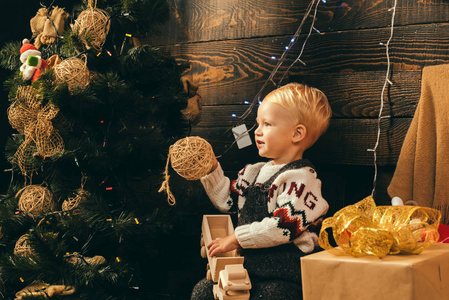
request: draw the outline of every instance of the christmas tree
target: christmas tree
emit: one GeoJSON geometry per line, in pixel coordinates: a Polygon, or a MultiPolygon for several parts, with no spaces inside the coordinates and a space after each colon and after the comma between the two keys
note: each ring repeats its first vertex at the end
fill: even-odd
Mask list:
{"type": "Polygon", "coordinates": [[[188,134],[189,126],[198,120],[198,114],[185,111],[189,100],[197,90],[182,76],[188,66],[179,64],[165,50],[140,44],[140,39],[150,31],[153,25],[168,19],[169,8],[165,0],[64,1],[64,8],[54,0],[49,6],[36,7],[37,14],[30,21],[32,36],[28,39],[21,38],[5,44],[1,52],[1,65],[12,72],[5,85],[8,91],[8,120],[15,132],[7,141],[5,153],[11,165],[11,183],[0,200],[0,279],[0,299],[47,299],[157,299],[149,287],[145,289],[141,283],[147,278],[155,278],[160,270],[158,242],[171,239],[167,234],[174,225],[173,221],[179,212],[167,203],[163,195],[158,194],[169,146],[188,134]]]}

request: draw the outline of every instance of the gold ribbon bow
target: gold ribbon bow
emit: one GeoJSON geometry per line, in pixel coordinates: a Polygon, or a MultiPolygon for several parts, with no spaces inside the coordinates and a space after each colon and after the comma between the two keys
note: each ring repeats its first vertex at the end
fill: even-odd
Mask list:
{"type": "Polygon", "coordinates": [[[439,238],[438,228],[441,217],[441,212],[435,209],[416,206],[376,206],[373,198],[369,196],[363,200],[353,205],[348,206],[335,213],[333,217],[327,218],[323,222],[319,237],[319,243],[322,248],[335,255],[343,255],[348,254],[357,257],[367,255],[373,255],[380,258],[388,254],[419,254],[426,248],[437,242],[439,238]],[[334,239],[339,248],[335,248],[330,245],[327,229],[332,229],[334,239]]]}
{"type": "Polygon", "coordinates": [[[58,132],[54,130],[52,120],[58,114],[59,110],[55,105],[48,103],[43,107],[35,89],[31,86],[22,86],[17,89],[16,99],[8,109],[8,118],[12,127],[25,136],[25,141],[19,147],[14,155],[14,162],[17,164],[24,175],[30,174],[38,169],[34,161],[34,157],[38,156],[42,158],[50,157],[64,150],[64,142],[58,132]]]}

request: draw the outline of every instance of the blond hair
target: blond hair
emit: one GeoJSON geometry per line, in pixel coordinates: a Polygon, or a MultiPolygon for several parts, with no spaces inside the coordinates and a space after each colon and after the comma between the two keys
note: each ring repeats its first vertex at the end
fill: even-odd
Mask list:
{"type": "Polygon", "coordinates": [[[306,127],[308,134],[312,134],[312,138],[310,146],[314,144],[318,138],[328,129],[332,112],[326,96],[323,92],[316,88],[310,87],[306,85],[297,83],[289,83],[269,93],[263,100],[277,104],[288,110],[292,115],[297,124],[301,124],[306,127]]]}

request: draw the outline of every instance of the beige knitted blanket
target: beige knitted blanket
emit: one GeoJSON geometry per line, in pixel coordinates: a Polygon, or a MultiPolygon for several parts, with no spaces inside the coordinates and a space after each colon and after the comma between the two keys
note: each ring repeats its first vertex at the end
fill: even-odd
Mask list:
{"type": "Polygon", "coordinates": [[[422,77],[421,96],[413,119],[405,138],[393,178],[387,191],[391,197],[400,196],[404,201],[414,200],[421,206],[430,207],[441,210],[442,216],[441,224],[449,224],[449,63],[444,65],[430,66],[423,69],[422,77]]]}

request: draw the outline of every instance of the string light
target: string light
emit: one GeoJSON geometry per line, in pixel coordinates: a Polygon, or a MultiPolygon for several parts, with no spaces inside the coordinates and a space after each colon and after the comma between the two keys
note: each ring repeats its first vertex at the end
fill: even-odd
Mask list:
{"type": "MultiPolygon", "coordinates": [[[[313,16],[312,23],[310,26],[308,34],[303,44],[300,52],[296,59],[293,62],[287,69],[284,73],[279,82],[279,86],[283,80],[293,66],[294,65],[298,62],[300,62],[305,66],[306,64],[300,59],[303,53],[308,40],[312,33],[313,29],[315,29],[316,30],[314,26],[316,20],[316,16],[319,3],[319,0],[317,0],[315,7],[313,16]]],[[[311,10],[313,6],[313,0],[311,4],[310,5],[311,10]]],[[[304,23],[304,18],[303,21],[304,23]]]]}
{"type": "MultiPolygon", "coordinates": [[[[240,118],[239,124],[241,124],[251,112],[256,103],[260,100],[260,96],[265,88],[269,82],[273,82],[274,85],[276,85],[273,80],[274,77],[283,63],[287,55],[296,41],[297,41],[302,29],[312,10],[315,6],[315,11],[312,22],[310,30],[308,36],[310,36],[312,29],[316,19],[316,14],[318,6],[320,0],[312,0],[309,4],[307,9],[301,22],[298,28],[293,36],[290,41],[289,45],[285,47],[285,50],[280,58],[277,63],[277,64],[259,91],[255,96],[249,108],[244,112],[240,118]]],[[[298,61],[300,56],[301,56],[308,38],[304,42],[304,43],[300,54],[293,64],[288,68],[286,72],[288,72],[292,65],[298,61]]],[[[281,80],[281,82],[285,75],[285,73],[281,80]]]]}
{"type": "MultiPolygon", "coordinates": [[[[304,42],[300,53],[296,60],[289,66],[287,70],[282,77],[279,83],[280,84],[285,76],[293,65],[298,62],[300,62],[305,65],[300,59],[308,39],[311,34],[314,23],[315,23],[318,6],[321,0],[311,0],[307,8],[303,18],[298,28],[293,36],[290,40],[290,44],[286,46],[284,51],[273,70],[258,92],[254,97],[248,108],[246,110],[239,118],[240,119],[237,126],[241,125],[245,119],[249,116],[253,109],[256,104],[257,103],[261,104],[260,96],[269,82],[272,82],[276,87],[276,84],[273,79],[282,65],[287,55],[297,40],[306,21],[310,15],[313,8],[315,8],[315,12],[314,12],[311,26],[307,37],[304,42]]],[[[235,139],[229,147],[222,153],[215,158],[219,158],[225,154],[236,143],[238,139],[235,139]]],[[[255,123],[247,132],[249,132],[256,127],[255,123]]],[[[274,56],[270,56],[274,61],[278,57],[274,56]]],[[[234,118],[238,116],[235,114],[230,115],[234,118]]]]}
{"type": "Polygon", "coordinates": [[[391,80],[389,79],[390,75],[390,71],[391,65],[389,51],[389,46],[393,36],[394,28],[394,24],[397,4],[397,0],[394,0],[394,6],[388,10],[392,11],[390,31],[390,35],[388,40],[386,44],[378,43],[386,47],[387,68],[386,75],[384,83],[381,94],[381,100],[377,123],[377,139],[375,145],[372,149],[367,149],[367,151],[373,152],[374,160],[374,170],[373,187],[371,195],[373,198],[375,192],[377,181],[378,172],[377,161],[377,149],[379,145],[380,141],[381,129],[381,122],[383,118],[388,118],[392,116],[382,116],[384,104],[384,96],[387,86],[392,84],[391,80]]]}
{"type": "Polygon", "coordinates": [[[244,104],[249,104],[249,101],[244,101],[244,104]]]}

